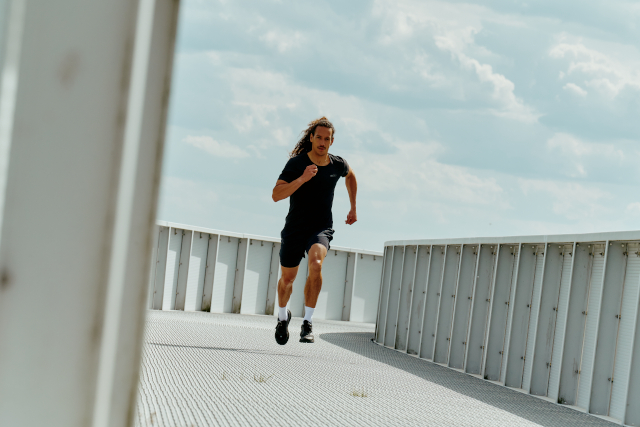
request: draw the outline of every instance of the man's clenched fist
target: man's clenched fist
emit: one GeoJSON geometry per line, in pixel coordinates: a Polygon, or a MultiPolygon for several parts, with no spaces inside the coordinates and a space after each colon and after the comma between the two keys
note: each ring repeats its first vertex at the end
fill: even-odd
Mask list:
{"type": "Polygon", "coordinates": [[[310,179],[316,175],[318,171],[318,167],[314,164],[307,166],[301,177],[302,181],[305,182],[309,181],[310,179]]]}

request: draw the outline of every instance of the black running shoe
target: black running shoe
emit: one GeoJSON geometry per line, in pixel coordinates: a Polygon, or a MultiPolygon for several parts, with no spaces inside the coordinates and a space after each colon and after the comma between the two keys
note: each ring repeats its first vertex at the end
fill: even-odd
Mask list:
{"type": "Polygon", "coordinates": [[[300,340],[300,342],[307,343],[313,343],[314,341],[314,337],[312,331],[312,323],[306,320],[305,319],[301,327],[300,340]]]}
{"type": "Polygon", "coordinates": [[[276,326],[275,337],[277,343],[281,345],[285,345],[288,341],[289,337],[288,325],[291,319],[291,314],[290,310],[287,310],[288,318],[286,321],[284,320],[281,321],[279,320],[276,326]]]}

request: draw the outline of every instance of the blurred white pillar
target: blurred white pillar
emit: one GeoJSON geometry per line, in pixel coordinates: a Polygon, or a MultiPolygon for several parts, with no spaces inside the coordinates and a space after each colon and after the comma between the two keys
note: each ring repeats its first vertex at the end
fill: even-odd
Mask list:
{"type": "Polygon", "coordinates": [[[131,426],[135,405],[149,261],[163,146],[178,2],[173,0],[46,1],[4,0],[8,17],[1,26],[2,83],[0,98],[0,163],[0,426],[131,426]],[[4,90],[12,59],[17,71],[15,90],[4,90]]]}

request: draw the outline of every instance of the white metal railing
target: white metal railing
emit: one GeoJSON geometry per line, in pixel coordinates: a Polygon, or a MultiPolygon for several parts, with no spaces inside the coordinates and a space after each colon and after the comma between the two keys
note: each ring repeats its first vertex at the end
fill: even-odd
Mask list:
{"type": "MultiPolygon", "coordinates": [[[[279,252],[281,239],[222,231],[158,221],[150,275],[148,309],[200,311],[224,313],[259,314],[273,315],[277,300],[277,282],[280,276],[279,252]]],[[[323,263],[323,283],[314,314],[314,319],[351,321],[371,323],[375,322],[378,303],[378,294],[383,264],[382,253],[332,246],[323,263]]],[[[303,316],[304,299],[303,290],[308,272],[306,257],[301,263],[289,304],[293,317],[303,316]]]]}
{"type": "Polygon", "coordinates": [[[640,425],[640,320],[638,313],[640,298],[640,231],[595,234],[397,241],[385,242],[384,273],[381,285],[376,328],[376,341],[380,344],[559,403],[567,404],[596,415],[612,417],[628,425],[640,425]]]}

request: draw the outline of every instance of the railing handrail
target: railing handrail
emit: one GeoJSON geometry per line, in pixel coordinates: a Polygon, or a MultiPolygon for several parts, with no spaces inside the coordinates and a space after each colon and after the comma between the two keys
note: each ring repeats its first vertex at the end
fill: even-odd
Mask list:
{"type": "MultiPolygon", "coordinates": [[[[246,238],[277,243],[281,242],[280,238],[242,233],[234,232],[184,224],[157,220],[156,225],[160,226],[176,228],[211,234],[215,234],[239,238],[246,238]]],[[[383,252],[339,246],[331,245],[331,250],[335,250],[348,252],[352,252],[360,254],[379,256],[383,256],[383,252]]]]}
{"type": "Polygon", "coordinates": [[[640,230],[634,230],[632,231],[620,231],[589,233],[559,234],[539,235],[512,236],[492,237],[474,237],[452,238],[424,239],[397,240],[385,241],[384,247],[399,246],[457,244],[497,244],[540,243],[560,243],[583,242],[623,241],[634,240],[640,240],[640,230]]]}

